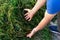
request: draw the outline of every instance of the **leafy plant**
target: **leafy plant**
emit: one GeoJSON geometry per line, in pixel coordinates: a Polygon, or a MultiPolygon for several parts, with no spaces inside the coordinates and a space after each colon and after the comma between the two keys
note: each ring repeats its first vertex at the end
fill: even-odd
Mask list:
{"type": "MultiPolygon", "coordinates": [[[[38,11],[37,14],[34,16],[34,18],[29,22],[25,20],[25,18],[24,18],[24,13],[26,13],[24,11],[25,8],[28,8],[31,9],[35,5],[36,0],[0,0],[0,38],[1,40],[24,40],[25,39],[25,40],[35,40],[32,38],[32,39],[30,39],[25,37],[27,33],[29,33],[34,27],[36,27],[37,25],[43,17],[43,14],[45,9],[45,6],[38,11]]],[[[48,31],[45,28],[46,32],[48,31]]],[[[41,32],[41,35],[44,31],[41,32]]],[[[41,39],[44,40],[43,37],[41,39]]],[[[49,35],[47,35],[48,37],[49,35]]],[[[47,40],[49,40],[49,38],[47,40]]],[[[45,37],[45,36],[43,35],[45,37]]],[[[38,36],[39,37],[39,36],[38,36]]],[[[39,39],[40,40],[40,39],[39,39]]],[[[45,40],[46,40],[46,39],[45,40]]]]}

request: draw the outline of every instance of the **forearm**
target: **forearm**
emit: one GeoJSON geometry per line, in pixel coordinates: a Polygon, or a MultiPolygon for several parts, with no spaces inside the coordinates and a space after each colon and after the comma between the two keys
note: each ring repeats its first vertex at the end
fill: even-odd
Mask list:
{"type": "Polygon", "coordinates": [[[36,4],[35,5],[32,9],[32,11],[36,13],[41,7],[45,4],[46,0],[37,0],[36,4]]]}
{"type": "Polygon", "coordinates": [[[42,20],[35,29],[36,31],[36,32],[43,29],[50,21],[51,20],[46,20],[46,18],[43,18],[42,20]]]}
{"type": "Polygon", "coordinates": [[[55,15],[51,15],[47,14],[46,15],[42,20],[37,26],[38,27],[36,27],[32,30],[36,32],[42,29],[52,20],[55,15]]]}

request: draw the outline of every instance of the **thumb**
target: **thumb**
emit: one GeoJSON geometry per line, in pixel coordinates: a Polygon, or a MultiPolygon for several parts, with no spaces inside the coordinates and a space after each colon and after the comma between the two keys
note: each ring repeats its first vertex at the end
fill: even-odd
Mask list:
{"type": "Polygon", "coordinates": [[[30,11],[30,9],[23,9],[26,11],[30,11]]]}
{"type": "Polygon", "coordinates": [[[27,37],[31,38],[31,34],[28,34],[27,37]]]}

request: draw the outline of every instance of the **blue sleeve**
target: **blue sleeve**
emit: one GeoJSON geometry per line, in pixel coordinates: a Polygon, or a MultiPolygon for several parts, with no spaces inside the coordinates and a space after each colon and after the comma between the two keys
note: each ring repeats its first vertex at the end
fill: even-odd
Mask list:
{"type": "Polygon", "coordinates": [[[47,12],[50,14],[55,14],[60,11],[60,0],[47,0],[47,5],[46,3],[47,7],[47,12]],[[59,5],[58,6],[58,4],[59,4],[59,5]]]}

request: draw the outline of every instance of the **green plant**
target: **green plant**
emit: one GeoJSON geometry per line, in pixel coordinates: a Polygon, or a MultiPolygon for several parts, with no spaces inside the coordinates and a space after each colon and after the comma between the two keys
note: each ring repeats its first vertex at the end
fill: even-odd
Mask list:
{"type": "MultiPolygon", "coordinates": [[[[0,38],[1,40],[33,40],[33,38],[31,39],[25,37],[27,33],[29,33],[33,28],[36,27],[37,25],[43,17],[43,14],[45,9],[45,6],[43,8],[41,8],[41,10],[38,11],[37,14],[34,16],[34,18],[29,22],[25,20],[24,15],[25,12],[24,11],[25,8],[30,8],[31,9],[35,5],[36,0],[0,0],[0,38]]],[[[41,38],[42,40],[49,40],[49,38],[47,39],[47,36],[46,39],[45,38],[43,39],[43,37],[41,38]]],[[[48,29],[45,29],[46,30],[45,32],[47,32],[48,29]]],[[[44,31],[40,32],[43,33],[44,31]]],[[[43,36],[45,37],[44,35],[43,36]]],[[[48,35],[47,35],[48,36],[48,35]]]]}

